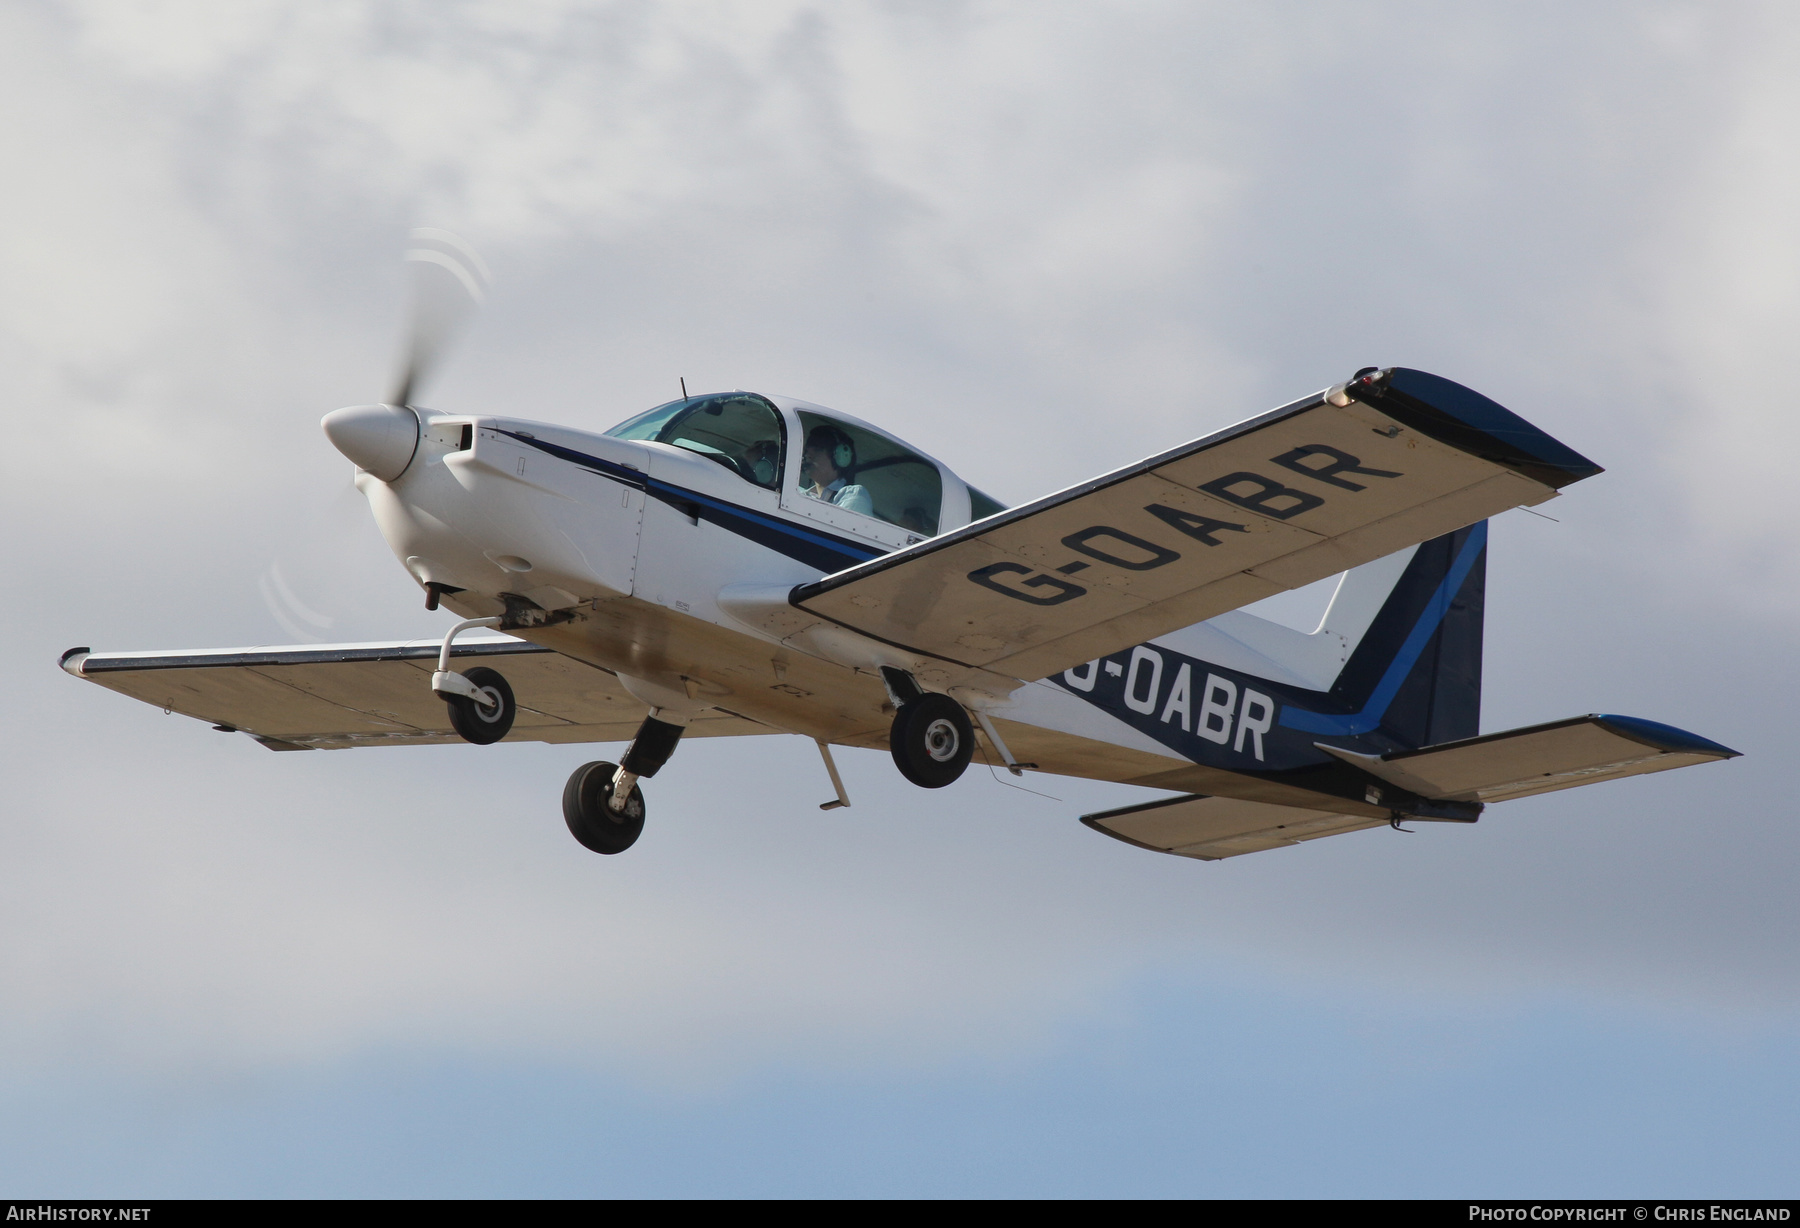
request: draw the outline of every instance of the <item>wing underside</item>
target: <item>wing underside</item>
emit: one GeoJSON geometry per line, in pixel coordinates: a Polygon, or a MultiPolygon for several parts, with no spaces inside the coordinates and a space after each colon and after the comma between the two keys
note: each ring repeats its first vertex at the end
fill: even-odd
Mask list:
{"type": "Polygon", "coordinates": [[[1539,503],[1599,468],[1495,403],[1459,385],[1419,372],[1396,369],[1347,393],[1321,394],[1045,499],[794,590],[790,603],[805,613],[923,654],[1028,680],[1039,678],[1378,558],[1517,506],[1539,503]]]}
{"type": "MultiPolygon", "coordinates": [[[[248,734],[271,749],[285,750],[458,743],[444,704],[429,689],[439,650],[435,641],[110,655],[79,651],[65,656],[63,668],[95,683],[160,708],[248,734]]],[[[460,669],[479,664],[501,670],[514,690],[520,709],[507,740],[564,743],[630,741],[645,713],[645,704],[629,695],[611,673],[540,646],[516,640],[467,640],[458,642],[452,656],[460,669]]],[[[715,709],[704,713],[689,726],[688,737],[775,733],[769,726],[715,709]]]]}

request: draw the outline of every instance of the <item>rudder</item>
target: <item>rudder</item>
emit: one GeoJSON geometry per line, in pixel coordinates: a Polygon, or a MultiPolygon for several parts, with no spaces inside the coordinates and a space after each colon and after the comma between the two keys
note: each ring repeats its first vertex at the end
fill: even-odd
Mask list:
{"type": "Polygon", "coordinates": [[[1415,748],[1476,736],[1479,731],[1484,615],[1487,526],[1486,520],[1420,545],[1332,688],[1333,696],[1375,718],[1376,730],[1400,747],[1415,748]]]}

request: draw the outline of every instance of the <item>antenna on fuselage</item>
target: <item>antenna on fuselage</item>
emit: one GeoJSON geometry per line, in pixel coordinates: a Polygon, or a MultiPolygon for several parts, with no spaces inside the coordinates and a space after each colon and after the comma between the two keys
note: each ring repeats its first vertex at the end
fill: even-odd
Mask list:
{"type": "Polygon", "coordinates": [[[679,377],[683,400],[689,399],[685,383],[685,376],[679,377]]]}

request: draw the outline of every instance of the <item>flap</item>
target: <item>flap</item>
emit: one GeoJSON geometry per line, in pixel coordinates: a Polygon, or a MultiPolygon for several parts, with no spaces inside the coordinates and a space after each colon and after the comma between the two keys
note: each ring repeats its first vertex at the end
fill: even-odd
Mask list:
{"type": "MultiPolygon", "coordinates": [[[[240,731],[277,750],[458,743],[443,702],[429,689],[441,642],[409,641],[401,643],[283,647],[106,655],[77,650],[65,655],[62,667],[74,674],[162,709],[240,731]]],[[[579,742],[630,741],[647,711],[644,704],[627,693],[611,673],[520,639],[466,639],[458,640],[451,655],[461,669],[477,664],[500,670],[512,687],[520,709],[506,741],[579,742]]],[[[714,710],[700,714],[687,729],[690,737],[778,732],[746,718],[714,710]]]]}
{"type": "Polygon", "coordinates": [[[1368,756],[1321,744],[1320,748],[1387,781],[1428,798],[1487,802],[1500,801],[1603,781],[1735,757],[1740,753],[1680,729],[1636,718],[1596,714],[1383,756],[1368,756]]]}
{"type": "Polygon", "coordinates": [[[1189,795],[1083,816],[1081,821],[1096,831],[1149,850],[1206,860],[1214,860],[1294,844],[1306,840],[1384,825],[1388,821],[1208,795],[1189,795]]]}
{"type": "Polygon", "coordinates": [[[1027,680],[1040,678],[1381,557],[1522,504],[1536,504],[1599,468],[1480,394],[1425,373],[1397,369],[1353,383],[1351,391],[1320,394],[1033,503],[793,590],[790,601],[801,609],[907,650],[1027,680]]]}

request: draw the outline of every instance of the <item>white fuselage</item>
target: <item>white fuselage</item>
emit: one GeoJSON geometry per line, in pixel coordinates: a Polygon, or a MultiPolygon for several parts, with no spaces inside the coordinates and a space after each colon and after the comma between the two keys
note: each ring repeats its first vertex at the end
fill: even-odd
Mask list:
{"type": "MultiPolygon", "coordinates": [[[[362,471],[357,480],[391,549],[419,584],[442,586],[446,606],[471,618],[506,613],[508,594],[565,621],[516,628],[516,633],[618,673],[654,708],[718,707],[825,740],[856,743],[886,730],[881,665],[903,667],[934,689],[978,687],[992,704],[1019,687],[1018,681],[914,656],[791,611],[784,596],[793,586],[921,540],[921,534],[811,498],[800,487],[800,448],[788,445],[778,490],[765,489],[701,454],[668,444],[628,440],[543,423],[418,411],[422,433],[410,464],[391,482],[362,471]]],[[[939,531],[968,524],[971,500],[964,482],[938,464],[944,490],[939,531]]],[[[791,441],[798,435],[797,402],[775,400],[791,441]]]]}
{"type": "MultiPolygon", "coordinates": [[[[419,585],[437,585],[445,605],[468,618],[514,614],[512,633],[615,673],[635,696],[674,719],[713,707],[828,743],[884,747],[893,710],[880,668],[895,667],[995,720],[1017,756],[1048,771],[1180,788],[1223,788],[1220,777],[1052,683],[1032,683],[910,652],[844,629],[789,605],[791,588],[921,540],[921,533],[821,501],[801,487],[800,411],[818,412],[874,432],[866,423],[802,402],[768,397],[781,415],[786,438],[777,490],[756,485],[725,464],[672,444],[630,440],[531,421],[419,411],[419,444],[402,472],[387,482],[365,470],[357,476],[386,541],[419,585]]],[[[943,483],[939,533],[970,523],[971,497],[965,482],[933,460],[943,483]]],[[[1270,636],[1316,640],[1251,618],[1270,636]]],[[[1251,646],[1214,632],[1222,652],[1251,646]]]]}

